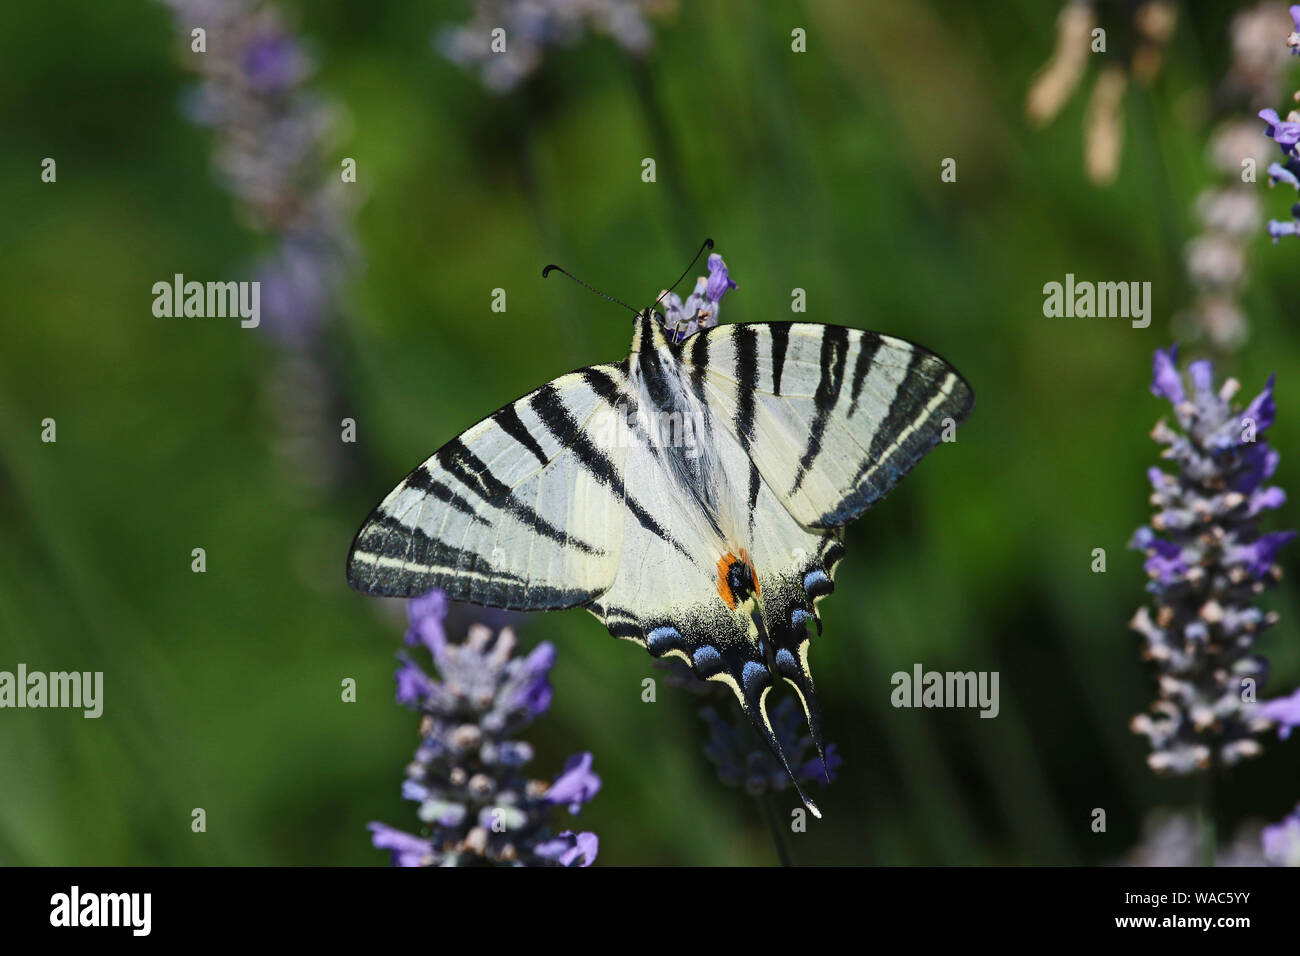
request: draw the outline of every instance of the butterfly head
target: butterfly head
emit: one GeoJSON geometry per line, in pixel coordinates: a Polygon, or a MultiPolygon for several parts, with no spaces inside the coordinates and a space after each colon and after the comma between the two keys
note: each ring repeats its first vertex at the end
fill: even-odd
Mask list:
{"type": "Polygon", "coordinates": [[[635,328],[631,351],[636,354],[644,348],[660,350],[680,342],[684,337],[665,318],[663,314],[651,306],[636,313],[635,328]]]}

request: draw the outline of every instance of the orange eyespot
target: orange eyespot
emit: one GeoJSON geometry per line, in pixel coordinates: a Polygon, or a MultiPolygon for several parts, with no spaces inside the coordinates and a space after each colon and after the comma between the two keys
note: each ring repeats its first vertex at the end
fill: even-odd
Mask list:
{"type": "Polygon", "coordinates": [[[752,562],[744,549],[740,549],[739,557],[729,551],[720,557],[717,563],[718,576],[717,589],[720,596],[729,609],[734,610],[739,602],[748,598],[751,593],[761,596],[761,588],[752,562]]]}

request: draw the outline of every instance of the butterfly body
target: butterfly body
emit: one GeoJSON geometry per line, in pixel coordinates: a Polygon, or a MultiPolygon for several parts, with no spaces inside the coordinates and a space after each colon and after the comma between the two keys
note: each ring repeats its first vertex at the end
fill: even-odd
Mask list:
{"type": "Polygon", "coordinates": [[[767,694],[783,680],[796,690],[819,750],[823,746],[817,698],[808,666],[811,626],[820,632],[817,604],[833,590],[836,567],[844,553],[841,528],[878,499],[970,410],[974,394],[944,360],[904,341],[854,329],[805,323],[721,325],[698,332],[678,343],[649,310],[638,314],[629,359],[572,372],[506,406],[439,450],[383,500],[357,534],[349,560],[349,582],[366,593],[411,597],[438,586],[454,599],[529,611],[584,606],[616,636],[641,644],[653,657],[681,659],[698,677],[727,685],[772,751],[785,762],[767,716],[767,694]]]}

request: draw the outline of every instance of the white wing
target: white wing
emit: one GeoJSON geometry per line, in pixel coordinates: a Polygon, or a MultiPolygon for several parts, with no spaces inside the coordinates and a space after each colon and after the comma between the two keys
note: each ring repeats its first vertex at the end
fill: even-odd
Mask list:
{"type": "Polygon", "coordinates": [[[693,370],[703,370],[702,387],[708,402],[740,440],[765,480],[797,521],[811,528],[842,527],[887,493],[942,437],[945,423],[959,424],[973,408],[974,394],[961,376],[938,355],[903,340],[867,331],[811,323],[724,324],[687,339],[682,364],[693,370]]]}
{"type": "Polygon", "coordinates": [[[555,380],[503,408],[448,443],[416,469],[374,510],[354,539],[348,562],[349,584],[368,594],[407,597],[441,587],[451,599],[521,610],[559,609],[586,603],[610,586],[618,567],[625,513],[641,506],[626,494],[623,465],[629,438],[618,407],[627,384],[626,362],[583,369],[555,380]]]}

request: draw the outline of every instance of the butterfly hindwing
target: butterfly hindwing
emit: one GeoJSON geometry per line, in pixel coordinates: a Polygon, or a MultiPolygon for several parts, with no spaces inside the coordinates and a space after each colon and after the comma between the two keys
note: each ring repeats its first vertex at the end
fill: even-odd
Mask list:
{"type": "Polygon", "coordinates": [[[350,585],[368,594],[409,597],[440,587],[453,599],[518,610],[560,609],[587,603],[611,585],[621,552],[623,519],[629,505],[623,480],[627,441],[615,409],[627,384],[626,363],[595,366],[560,377],[501,409],[458,436],[420,465],[376,508],[356,536],[348,560],[350,585]]]}

